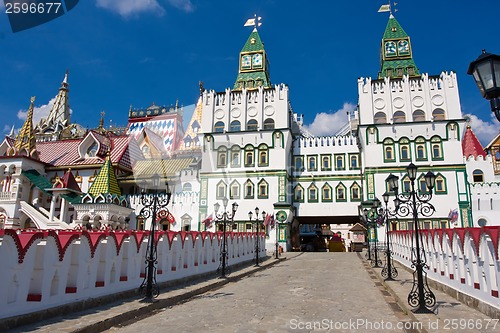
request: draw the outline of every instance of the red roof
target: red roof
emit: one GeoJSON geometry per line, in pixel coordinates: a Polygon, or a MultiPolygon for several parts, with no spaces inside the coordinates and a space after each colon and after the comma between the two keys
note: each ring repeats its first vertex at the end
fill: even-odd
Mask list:
{"type": "MultiPolygon", "coordinates": [[[[93,157],[85,157],[81,158],[79,154],[79,147],[83,139],[71,139],[49,142],[39,142],[36,146],[41,161],[56,166],[65,166],[69,167],[77,165],[93,165],[98,164],[100,165],[104,163],[105,157],[101,158],[97,156],[93,157]]],[[[111,146],[111,152],[110,157],[113,164],[118,164],[126,168],[132,169],[134,161],[138,156],[138,150],[137,145],[129,145],[130,136],[110,136],[111,146]]],[[[94,138],[101,141],[102,137],[99,134],[91,133],[94,138]]]]}
{"type": "Polygon", "coordinates": [[[471,126],[467,126],[462,143],[463,156],[468,158],[472,155],[475,159],[479,156],[487,157],[487,155],[484,149],[476,136],[470,127],[471,126]]]}

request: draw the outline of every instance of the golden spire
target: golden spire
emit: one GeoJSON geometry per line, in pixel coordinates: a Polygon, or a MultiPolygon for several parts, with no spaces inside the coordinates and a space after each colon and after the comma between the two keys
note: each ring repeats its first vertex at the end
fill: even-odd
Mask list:
{"type": "Polygon", "coordinates": [[[29,154],[35,149],[36,145],[36,140],[34,135],[33,124],[34,103],[36,96],[31,97],[31,103],[27,115],[27,117],[18,135],[14,144],[15,149],[19,152],[22,149],[27,149],[29,154]]]}

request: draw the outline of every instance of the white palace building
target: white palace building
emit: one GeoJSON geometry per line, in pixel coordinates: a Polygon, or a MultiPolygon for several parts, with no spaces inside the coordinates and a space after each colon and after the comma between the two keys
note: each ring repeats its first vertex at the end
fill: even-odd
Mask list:
{"type": "MultiPolygon", "coordinates": [[[[266,233],[268,250],[272,250],[277,238],[284,250],[300,250],[302,245],[301,229],[317,230],[323,226],[321,233],[341,233],[348,246],[353,236],[349,230],[360,221],[360,207],[387,192],[385,181],[390,174],[398,175],[402,192],[410,188],[405,168],[412,162],[418,167],[417,183],[420,190],[426,191],[423,177],[430,170],[437,175],[432,203],[437,210],[431,217],[421,220],[423,229],[434,229],[500,225],[500,136],[494,137],[487,147],[482,146],[462,116],[457,79],[455,72],[443,72],[433,75],[421,72],[414,62],[410,38],[391,13],[381,43],[381,66],[377,78],[358,78],[359,105],[341,132],[319,137],[311,135],[302,127],[302,118],[293,112],[287,84],[271,84],[268,56],[257,30],[253,30],[240,52],[238,74],[234,84],[221,92],[206,90],[200,84],[200,96],[190,122],[183,122],[183,107],[152,105],[143,109],[130,108],[128,125],[125,129],[103,127],[104,121],[92,131],[70,122],[68,73],[64,78],[52,110],[47,118],[33,125],[33,98],[25,124],[16,136],[12,133],[0,143],[0,226],[4,229],[148,230],[151,222],[140,218],[139,190],[142,181],[157,173],[168,181],[173,194],[168,216],[158,221],[158,229],[178,231],[215,231],[221,228],[209,220],[214,216],[214,204],[225,198],[240,205],[228,230],[242,233],[255,230],[256,214],[250,221],[248,212],[258,208],[267,214],[257,216],[266,233]]],[[[413,224],[408,218],[392,222],[392,230],[410,230],[413,224]]]]}

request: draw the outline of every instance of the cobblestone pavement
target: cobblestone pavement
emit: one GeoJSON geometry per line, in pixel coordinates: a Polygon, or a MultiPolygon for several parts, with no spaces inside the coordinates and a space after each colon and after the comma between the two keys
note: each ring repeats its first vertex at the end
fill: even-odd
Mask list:
{"type": "Polygon", "coordinates": [[[239,281],[228,284],[217,290],[200,295],[184,303],[165,309],[152,316],[130,324],[111,328],[108,332],[218,332],[359,332],[412,332],[404,329],[402,325],[411,326],[410,318],[402,312],[390,295],[382,293],[381,289],[370,276],[362,261],[356,253],[303,253],[280,263],[269,269],[258,272],[239,281]]]}

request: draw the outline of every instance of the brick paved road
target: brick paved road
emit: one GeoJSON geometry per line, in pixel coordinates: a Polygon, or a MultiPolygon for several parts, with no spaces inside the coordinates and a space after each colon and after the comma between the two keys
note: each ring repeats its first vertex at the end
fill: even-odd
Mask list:
{"type": "Polygon", "coordinates": [[[405,332],[400,326],[404,321],[407,325],[411,325],[407,316],[393,303],[393,299],[385,292],[381,291],[380,283],[370,277],[360,258],[354,253],[303,253],[286,260],[272,267],[208,293],[199,296],[186,302],[161,311],[154,315],[126,326],[111,328],[108,332],[132,333],[145,332],[314,332],[405,332]]]}

